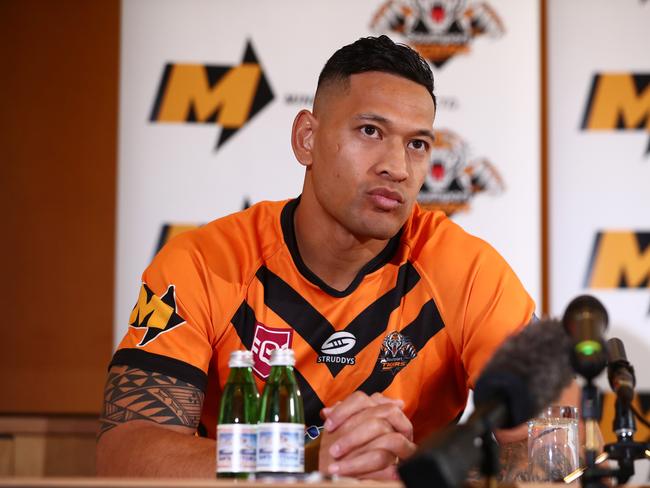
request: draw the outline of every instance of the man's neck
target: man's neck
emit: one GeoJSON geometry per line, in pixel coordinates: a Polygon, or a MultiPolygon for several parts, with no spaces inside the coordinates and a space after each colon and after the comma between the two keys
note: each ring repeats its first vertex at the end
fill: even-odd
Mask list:
{"type": "Polygon", "coordinates": [[[367,239],[361,240],[352,234],[332,219],[326,219],[314,218],[313,213],[323,209],[311,209],[302,200],[296,209],[294,217],[294,231],[300,256],[307,268],[333,289],[340,291],[346,290],[364,266],[375,257],[386,247],[388,240],[367,239]]]}

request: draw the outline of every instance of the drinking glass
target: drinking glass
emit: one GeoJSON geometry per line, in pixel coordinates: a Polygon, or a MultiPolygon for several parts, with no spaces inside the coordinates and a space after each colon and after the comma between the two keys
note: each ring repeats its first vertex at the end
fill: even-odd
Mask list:
{"type": "Polygon", "coordinates": [[[578,414],[577,407],[553,405],[543,410],[538,417],[528,421],[528,447],[529,469],[529,481],[536,482],[562,482],[564,477],[578,468],[578,450],[579,446],[578,433],[578,414]]]}

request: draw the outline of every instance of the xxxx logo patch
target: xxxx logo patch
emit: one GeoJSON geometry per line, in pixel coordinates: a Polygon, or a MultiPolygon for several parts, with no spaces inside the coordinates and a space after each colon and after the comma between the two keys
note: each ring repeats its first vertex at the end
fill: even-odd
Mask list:
{"type": "Polygon", "coordinates": [[[265,379],[269,376],[271,368],[271,352],[275,349],[287,349],[291,347],[293,333],[291,329],[272,328],[258,322],[256,325],[253,342],[251,349],[254,357],[254,363],[253,370],[261,379],[265,379]]]}
{"type": "Polygon", "coordinates": [[[130,327],[147,329],[145,333],[137,347],[142,347],[154,340],[161,334],[169,331],[176,327],[186,322],[178,313],[175,295],[175,289],[174,285],[169,285],[166,292],[160,297],[154,294],[152,290],[143,282],[140,290],[137,302],[130,315],[129,322],[130,327]]]}

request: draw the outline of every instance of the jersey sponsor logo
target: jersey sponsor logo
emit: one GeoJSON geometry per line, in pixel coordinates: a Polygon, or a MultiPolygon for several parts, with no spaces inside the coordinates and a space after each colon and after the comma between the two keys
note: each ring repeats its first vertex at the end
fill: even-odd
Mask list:
{"type": "Polygon", "coordinates": [[[339,331],[331,335],[323,344],[321,348],[321,353],[337,355],[347,352],[355,346],[356,340],[355,336],[351,333],[344,331],[339,331]]]}
{"type": "Polygon", "coordinates": [[[249,40],[242,62],[234,66],[169,63],[164,68],[150,118],[150,122],[165,123],[193,123],[216,124],[222,127],[215,150],[219,148],[269,103],[275,97],[249,40]]]}
{"type": "Polygon", "coordinates": [[[355,357],[342,356],[347,352],[354,348],[356,344],[356,338],[352,333],[344,331],[339,331],[332,334],[321,346],[321,351],[323,354],[318,356],[317,363],[331,363],[347,365],[355,365],[355,357]]]}
{"type": "Polygon", "coordinates": [[[176,327],[185,323],[185,321],[178,313],[175,294],[175,286],[170,284],[165,293],[160,297],[154,294],[152,290],[144,282],[140,289],[137,302],[132,311],[129,320],[129,326],[135,328],[142,328],[147,330],[137,347],[143,347],[155,339],[161,334],[168,332],[176,327]]]}
{"type": "Polygon", "coordinates": [[[293,331],[290,329],[268,327],[257,321],[255,328],[255,332],[251,349],[254,357],[254,363],[253,370],[260,378],[265,379],[269,376],[271,368],[270,357],[271,359],[271,352],[275,349],[286,349],[290,348],[292,343],[293,331]]]}
{"type": "Polygon", "coordinates": [[[384,338],[381,346],[377,364],[380,371],[389,372],[395,375],[408,364],[411,360],[417,356],[417,351],[411,340],[406,336],[394,330],[384,338]]]}
{"type": "Polygon", "coordinates": [[[596,235],[586,280],[585,286],[591,288],[615,289],[636,288],[650,288],[650,231],[643,232],[623,231],[601,231],[596,235]]]}
{"type": "Polygon", "coordinates": [[[387,0],[376,12],[371,22],[371,29],[376,32],[385,33],[395,33],[401,36],[426,59],[439,68],[456,55],[469,53],[472,40],[479,36],[498,38],[504,34],[505,30],[501,20],[494,9],[485,2],[458,0],[387,0]]]}
{"type": "MultiPolygon", "coordinates": [[[[599,73],[594,75],[581,127],[584,131],[644,131],[650,134],[650,73],[599,73]]],[[[650,154],[650,139],[649,139],[645,154],[650,154]]]]}
{"type": "Polygon", "coordinates": [[[447,129],[434,130],[435,138],[432,149],[428,170],[422,187],[418,196],[418,201],[422,207],[431,210],[442,210],[448,215],[452,215],[457,212],[469,210],[471,200],[478,194],[484,192],[495,197],[505,192],[505,186],[499,173],[493,164],[487,158],[481,157],[470,159],[470,152],[468,144],[457,134],[447,129]]]}

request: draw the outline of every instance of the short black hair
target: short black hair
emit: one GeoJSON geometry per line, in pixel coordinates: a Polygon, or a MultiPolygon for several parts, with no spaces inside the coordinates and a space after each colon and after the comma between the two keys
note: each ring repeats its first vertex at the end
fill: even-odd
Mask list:
{"type": "Polygon", "coordinates": [[[378,37],[365,37],[341,48],[334,53],[326,63],[319,76],[317,90],[329,82],[348,80],[350,75],[372,71],[377,71],[397,75],[415,82],[425,87],[430,94],[436,107],[436,98],[433,92],[434,85],[433,74],[427,62],[414,50],[406,45],[393,42],[386,34],[378,37]]]}

